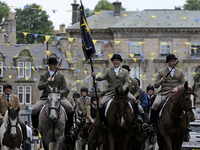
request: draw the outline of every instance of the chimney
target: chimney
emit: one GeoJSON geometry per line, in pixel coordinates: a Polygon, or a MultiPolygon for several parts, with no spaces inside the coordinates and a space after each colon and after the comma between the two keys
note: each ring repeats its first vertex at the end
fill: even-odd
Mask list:
{"type": "Polygon", "coordinates": [[[113,3],[113,4],[115,8],[114,15],[115,13],[115,18],[120,18],[121,6],[121,2],[120,2],[117,0],[115,0],[117,1],[113,3]]]}
{"type": "Polygon", "coordinates": [[[60,26],[59,33],[66,33],[65,26],[65,24],[61,24],[60,26]]]}
{"type": "Polygon", "coordinates": [[[72,5],[72,25],[78,22],[78,8],[79,4],[76,3],[76,0],[74,0],[74,3],[70,5],[72,5]]]}

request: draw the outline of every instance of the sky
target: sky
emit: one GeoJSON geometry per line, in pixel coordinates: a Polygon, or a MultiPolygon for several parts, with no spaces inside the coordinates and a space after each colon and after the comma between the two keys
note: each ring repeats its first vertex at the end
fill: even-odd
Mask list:
{"type": "MultiPolygon", "coordinates": [[[[47,14],[51,17],[49,18],[53,23],[53,25],[55,30],[59,30],[59,26],[64,23],[66,27],[70,26],[72,21],[71,16],[72,18],[72,12],[68,12],[67,10],[72,10],[72,8],[71,4],[74,3],[74,0],[0,0],[1,1],[5,2],[9,6],[14,6],[14,7],[10,7],[13,12],[15,7],[23,9],[25,5],[35,3],[41,6],[43,6],[43,10],[47,11],[47,14]],[[54,14],[52,10],[57,10],[54,14]]],[[[186,0],[136,0],[119,0],[119,2],[122,2],[122,6],[128,11],[134,11],[138,10],[141,11],[145,9],[174,9],[175,6],[183,6],[186,2],[186,0]]],[[[98,2],[100,0],[82,0],[83,5],[87,8],[90,8],[90,10],[93,10],[95,6],[98,2]]],[[[116,2],[116,0],[107,0],[110,2],[116,2]]],[[[77,0],[77,3],[80,4],[80,0],[77,0]]]]}

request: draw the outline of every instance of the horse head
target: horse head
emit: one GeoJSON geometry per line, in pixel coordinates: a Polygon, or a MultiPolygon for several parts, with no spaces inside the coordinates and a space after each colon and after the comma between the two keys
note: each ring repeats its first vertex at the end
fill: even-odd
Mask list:
{"type": "Polygon", "coordinates": [[[127,110],[129,105],[128,102],[128,98],[127,96],[129,91],[128,87],[124,92],[124,88],[123,90],[122,86],[118,86],[117,88],[116,86],[115,93],[115,100],[114,98],[115,106],[116,116],[118,120],[118,125],[122,127],[125,125],[125,120],[127,117],[127,110]]]}
{"type": "Polygon", "coordinates": [[[18,107],[16,111],[15,109],[11,107],[10,109],[8,106],[8,110],[7,117],[4,118],[6,118],[8,123],[7,126],[7,131],[13,138],[17,136],[17,132],[18,120],[18,115],[20,108],[18,107]]]}
{"type": "Polygon", "coordinates": [[[59,118],[60,107],[61,103],[60,105],[61,101],[60,103],[61,96],[59,91],[57,87],[51,87],[49,84],[48,86],[50,90],[50,94],[49,92],[48,97],[47,103],[48,107],[47,106],[48,110],[48,114],[47,115],[49,119],[52,123],[56,123],[57,122],[59,118]]]}
{"type": "Polygon", "coordinates": [[[195,85],[195,83],[192,87],[188,87],[188,82],[186,81],[184,85],[184,107],[183,105],[185,112],[186,112],[188,116],[190,121],[194,121],[195,119],[195,115],[194,117],[195,111],[194,113],[195,106],[195,102],[196,98],[194,93],[195,85]]]}

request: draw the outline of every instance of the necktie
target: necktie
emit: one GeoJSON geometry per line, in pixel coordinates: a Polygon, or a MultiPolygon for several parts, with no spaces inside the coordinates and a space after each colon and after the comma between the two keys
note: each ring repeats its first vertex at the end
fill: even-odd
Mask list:
{"type": "Polygon", "coordinates": [[[8,100],[9,103],[9,95],[6,95],[6,99],[8,100]]]}
{"type": "Polygon", "coordinates": [[[83,97],[84,105],[86,100],[85,97],[83,97]]]}

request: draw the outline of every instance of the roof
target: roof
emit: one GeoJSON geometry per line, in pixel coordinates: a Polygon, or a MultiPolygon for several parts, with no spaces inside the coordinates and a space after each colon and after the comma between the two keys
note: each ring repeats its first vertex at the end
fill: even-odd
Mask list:
{"type": "MultiPolygon", "coordinates": [[[[33,62],[34,65],[37,66],[44,66],[43,61],[42,59],[47,57],[46,50],[46,45],[41,45],[42,44],[38,45],[11,45],[13,46],[0,45],[0,53],[2,53],[6,58],[5,57],[5,62],[4,66],[10,66],[10,67],[14,66],[13,63],[13,58],[18,55],[19,55],[20,52],[27,49],[30,53],[31,56],[34,57],[33,62]]],[[[62,68],[67,67],[65,68],[69,68],[69,64],[67,60],[66,59],[66,54],[61,52],[61,50],[55,46],[49,44],[48,49],[50,52],[49,56],[50,55],[54,53],[55,54],[61,59],[63,58],[62,64],[62,68]]]]}
{"type": "MultiPolygon", "coordinates": [[[[98,29],[119,28],[169,28],[199,28],[200,26],[200,16],[199,18],[200,11],[175,10],[154,10],[134,11],[121,11],[121,15],[120,18],[116,18],[113,11],[107,10],[103,10],[97,15],[95,14],[87,18],[87,21],[90,29],[98,29]]],[[[66,29],[80,29],[79,22],[66,29]]]]}

